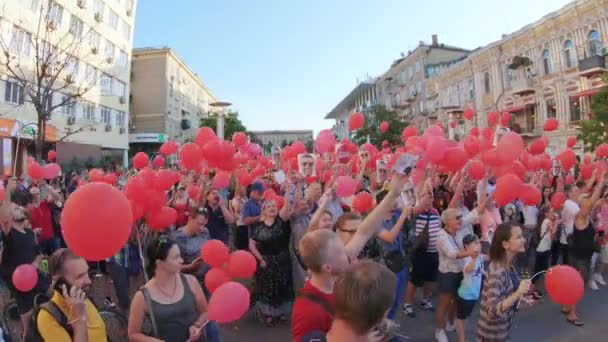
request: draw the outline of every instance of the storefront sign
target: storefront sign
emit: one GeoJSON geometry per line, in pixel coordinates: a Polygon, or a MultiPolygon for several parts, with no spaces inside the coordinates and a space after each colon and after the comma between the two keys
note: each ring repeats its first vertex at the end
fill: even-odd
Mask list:
{"type": "Polygon", "coordinates": [[[167,141],[167,134],[157,133],[137,133],[135,134],[130,134],[129,137],[129,142],[132,143],[163,143],[167,141]]]}
{"type": "Polygon", "coordinates": [[[4,172],[3,172],[5,177],[11,176],[12,174],[12,139],[8,138],[3,138],[2,141],[2,163],[4,172]]]}

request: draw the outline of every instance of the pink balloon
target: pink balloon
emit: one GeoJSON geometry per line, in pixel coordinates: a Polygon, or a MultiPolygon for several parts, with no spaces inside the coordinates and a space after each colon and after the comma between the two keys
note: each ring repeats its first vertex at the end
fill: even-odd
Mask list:
{"type": "Polygon", "coordinates": [[[15,288],[21,292],[28,292],[32,290],[36,285],[38,281],[38,273],[36,268],[31,264],[22,264],[17,267],[13,273],[12,277],[12,281],[15,288]]]}
{"type": "Polygon", "coordinates": [[[248,311],[250,304],[250,294],[246,287],[239,283],[235,282],[226,282],[217,288],[209,300],[208,311],[208,319],[220,323],[229,323],[239,319],[248,311]]]}
{"type": "Polygon", "coordinates": [[[57,177],[58,177],[61,172],[61,169],[59,165],[55,163],[51,163],[46,165],[43,167],[43,177],[46,179],[53,179],[57,177]]]}
{"type": "Polygon", "coordinates": [[[386,133],[389,129],[389,123],[386,121],[385,121],[380,124],[380,129],[381,133],[386,133]]]}
{"type": "Polygon", "coordinates": [[[214,188],[218,189],[222,189],[228,187],[230,184],[230,173],[223,171],[218,171],[215,176],[213,182],[213,184],[214,188]]]}
{"type": "Polygon", "coordinates": [[[241,132],[236,132],[233,134],[232,141],[237,147],[239,147],[244,146],[247,142],[248,139],[245,133],[241,132]]]}
{"type": "Polygon", "coordinates": [[[37,180],[43,178],[44,174],[43,173],[43,169],[41,165],[34,161],[30,161],[27,169],[28,173],[28,176],[34,180],[37,180]]]}
{"type": "Polygon", "coordinates": [[[336,183],[336,192],[338,196],[343,198],[351,196],[355,194],[357,186],[357,182],[351,177],[346,176],[342,176],[337,178],[336,183]]]}
{"type": "Polygon", "coordinates": [[[447,147],[447,143],[443,137],[436,136],[432,136],[428,138],[427,146],[425,154],[428,159],[433,163],[437,163],[443,159],[445,155],[447,147]]]}
{"type": "Polygon", "coordinates": [[[509,163],[517,159],[521,154],[524,149],[525,145],[523,140],[521,136],[517,133],[513,132],[506,132],[502,137],[498,143],[497,147],[497,151],[500,159],[505,163],[509,163]]]}
{"type": "Polygon", "coordinates": [[[94,168],[89,171],[88,175],[91,182],[103,182],[105,174],[104,173],[101,169],[94,168]]]}

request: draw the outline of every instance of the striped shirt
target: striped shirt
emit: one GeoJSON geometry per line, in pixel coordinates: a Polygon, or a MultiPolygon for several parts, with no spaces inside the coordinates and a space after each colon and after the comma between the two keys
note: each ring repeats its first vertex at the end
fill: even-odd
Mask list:
{"type": "Polygon", "coordinates": [[[512,324],[512,320],[516,310],[516,304],[509,308],[503,307],[505,299],[513,293],[514,293],[519,285],[519,280],[515,270],[512,266],[508,269],[496,262],[492,262],[489,266],[484,283],[480,305],[480,314],[478,322],[477,341],[507,341],[509,338],[509,332],[512,324]]]}
{"type": "Polygon", "coordinates": [[[432,253],[437,253],[437,242],[439,234],[441,230],[441,220],[438,211],[433,208],[431,210],[423,212],[418,215],[416,219],[416,229],[415,233],[417,237],[422,233],[428,221],[429,228],[428,226],[429,239],[428,243],[427,252],[432,253]]]}

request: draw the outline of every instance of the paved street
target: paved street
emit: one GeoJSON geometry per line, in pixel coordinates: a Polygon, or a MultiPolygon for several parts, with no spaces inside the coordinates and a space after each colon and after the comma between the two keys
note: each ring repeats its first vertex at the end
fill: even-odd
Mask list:
{"type": "MultiPolygon", "coordinates": [[[[599,342],[608,340],[608,287],[595,292],[587,291],[580,305],[580,314],[586,325],[580,329],[567,323],[558,306],[552,302],[546,297],[533,307],[521,310],[516,316],[512,333],[512,341],[562,341],[599,342]]],[[[268,328],[257,322],[252,315],[248,315],[236,324],[225,325],[222,339],[227,342],[244,341],[259,341],[268,342],[291,341],[288,325],[268,328]]],[[[419,311],[417,319],[411,319],[402,316],[400,320],[401,324],[401,334],[408,336],[408,341],[434,341],[434,317],[431,313],[419,311]]],[[[470,319],[468,326],[468,337],[474,336],[476,324],[476,319],[470,319]]],[[[455,333],[448,334],[451,341],[456,341],[455,333]]]]}

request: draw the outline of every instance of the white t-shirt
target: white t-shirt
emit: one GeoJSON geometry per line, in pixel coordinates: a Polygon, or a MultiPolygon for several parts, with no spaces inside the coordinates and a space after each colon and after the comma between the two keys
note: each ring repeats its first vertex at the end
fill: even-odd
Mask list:
{"type": "Polygon", "coordinates": [[[550,224],[550,220],[549,219],[545,219],[542,224],[541,227],[540,236],[541,238],[539,243],[536,249],[537,252],[545,252],[550,250],[551,248],[551,242],[552,242],[549,224],[550,224]]]}
{"type": "Polygon", "coordinates": [[[575,202],[569,199],[565,203],[563,208],[561,212],[561,217],[563,222],[564,228],[562,231],[560,238],[560,243],[565,245],[567,242],[567,236],[573,233],[574,225],[575,218],[578,213],[580,209],[579,205],[575,202]]]}
{"type": "Polygon", "coordinates": [[[535,206],[531,206],[527,205],[523,207],[524,226],[536,226],[538,223],[538,215],[539,211],[537,207],[535,206]]]}

